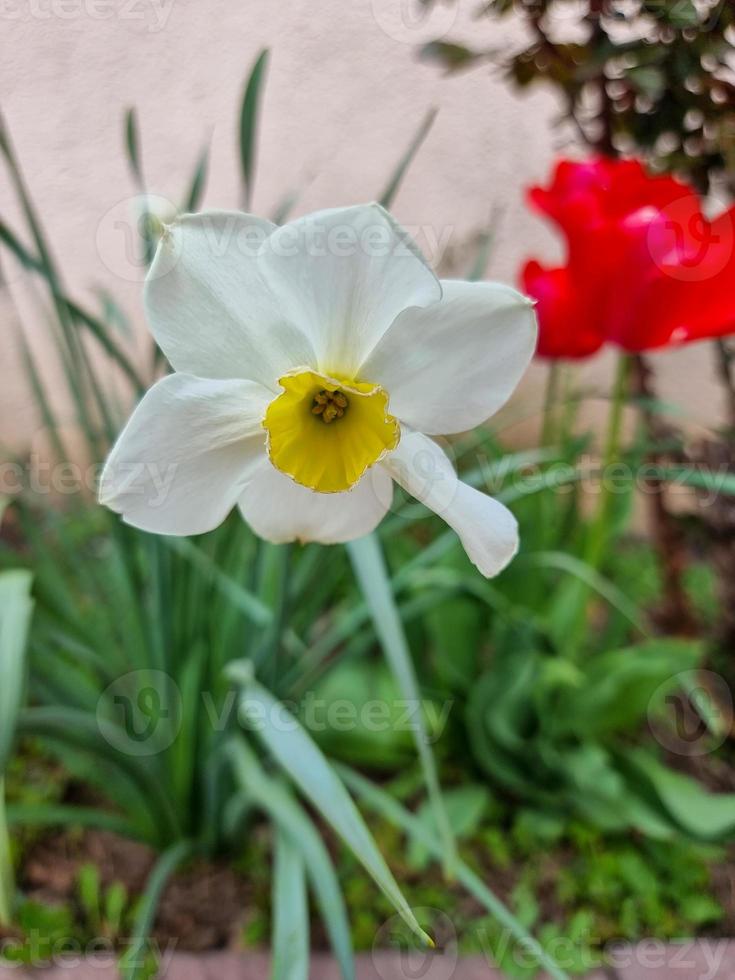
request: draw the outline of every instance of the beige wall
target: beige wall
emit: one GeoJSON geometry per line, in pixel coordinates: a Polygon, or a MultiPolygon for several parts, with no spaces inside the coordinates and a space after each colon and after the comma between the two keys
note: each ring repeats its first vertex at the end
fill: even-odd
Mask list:
{"type": "MultiPolygon", "coordinates": [[[[138,107],[148,189],[177,200],[183,193],[201,146],[208,140],[213,148],[205,205],[223,207],[237,205],[236,122],[243,78],[261,46],[273,49],[263,113],[254,210],[268,214],[291,189],[300,191],[297,212],[369,199],[378,193],[429,105],[439,107],[439,117],[395,204],[398,219],[416,229],[422,246],[449,241],[443,264],[453,268],[495,208],[497,234],[490,275],[512,283],[520,260],[529,253],[556,256],[556,240],[523,207],[522,186],[545,178],[555,152],[571,145],[550,123],[557,110],[548,92],[517,98],[490,67],[446,78],[435,65],[417,61],[417,46],[436,35],[507,46],[519,27],[472,19],[477,3],[438,4],[428,23],[416,19],[415,0],[114,0],[0,0],[0,83],[4,112],[27,178],[73,292],[85,297],[96,284],[110,288],[141,328],[140,276],[125,257],[125,223],[134,189],[122,153],[123,107],[138,107]]],[[[4,264],[10,295],[0,295],[4,350],[0,391],[0,436],[17,444],[35,432],[28,400],[8,351],[9,323],[16,310],[37,341],[43,321],[21,275],[4,264]]],[[[711,419],[717,400],[705,351],[690,349],[661,357],[665,370],[663,396],[685,401],[695,420],[711,419]]],[[[19,228],[15,203],[4,180],[0,184],[0,214],[19,228]]],[[[533,375],[514,417],[532,414],[539,400],[533,375]]],[[[586,370],[592,382],[605,378],[605,359],[586,370]]]]}

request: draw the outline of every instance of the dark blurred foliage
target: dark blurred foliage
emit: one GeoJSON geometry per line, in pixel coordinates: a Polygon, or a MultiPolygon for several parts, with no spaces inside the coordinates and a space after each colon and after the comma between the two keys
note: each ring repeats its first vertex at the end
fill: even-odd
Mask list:
{"type": "Polygon", "coordinates": [[[707,191],[713,179],[723,178],[735,194],[735,4],[730,0],[527,0],[491,0],[477,9],[478,18],[515,13],[527,21],[529,41],[511,53],[478,45],[473,49],[448,41],[435,41],[424,47],[423,56],[440,61],[450,72],[489,61],[501,65],[514,84],[524,89],[540,81],[551,85],[562,95],[567,115],[576,125],[584,142],[608,153],[633,152],[660,168],[686,176],[702,191],[707,191]]]}

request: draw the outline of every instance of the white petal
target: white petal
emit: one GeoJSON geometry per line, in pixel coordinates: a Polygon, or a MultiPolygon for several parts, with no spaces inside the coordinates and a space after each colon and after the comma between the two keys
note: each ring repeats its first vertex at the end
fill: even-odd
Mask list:
{"type": "Polygon", "coordinates": [[[145,296],[146,310],[153,335],[175,370],[208,378],[241,378],[255,380],[277,391],[277,378],[292,368],[314,362],[314,351],[304,333],[284,318],[277,302],[258,272],[258,252],[275,227],[271,222],[238,212],[214,211],[183,216],[165,230],[146,280],[145,296]]]}
{"type": "Polygon", "coordinates": [[[303,542],[313,541],[330,544],[348,541],[369,533],[376,528],[389,508],[392,500],[393,486],[389,474],[375,466],[349,491],[342,493],[318,493],[296,483],[278,470],[266,459],[252,473],[242,493],[239,504],[242,515],[259,536],[276,543],[283,543],[297,540],[303,542]]]}
{"type": "Polygon", "coordinates": [[[499,502],[460,481],[444,451],[432,440],[425,435],[404,430],[400,443],[396,450],[379,464],[387,469],[393,478],[411,494],[444,519],[457,534],[470,560],[487,577],[496,575],[507,565],[517,552],[518,544],[517,522],[509,510],[499,502]]]}
{"type": "Polygon", "coordinates": [[[469,430],[484,421],[500,408],[514,390],[530,361],[536,346],[536,320],[532,303],[515,290],[501,284],[442,281],[443,295],[441,301],[425,309],[408,310],[398,317],[358,372],[360,377],[381,384],[390,394],[390,412],[411,427],[430,434],[448,434],[469,430]]]}
{"type": "Polygon", "coordinates": [[[412,306],[426,306],[441,299],[441,286],[415,244],[382,207],[373,204],[316,212],[277,229],[264,244],[261,259],[263,274],[287,317],[308,332],[316,352],[318,370],[351,376],[399,313],[412,306]]]}
{"type": "Polygon", "coordinates": [[[121,514],[126,523],[154,533],[185,535],[205,532],[220,524],[237,501],[251,468],[265,456],[265,434],[261,424],[271,392],[256,383],[238,380],[227,381],[202,379],[175,373],[159,381],[144,396],[114,446],[100,479],[99,501],[121,514]]]}

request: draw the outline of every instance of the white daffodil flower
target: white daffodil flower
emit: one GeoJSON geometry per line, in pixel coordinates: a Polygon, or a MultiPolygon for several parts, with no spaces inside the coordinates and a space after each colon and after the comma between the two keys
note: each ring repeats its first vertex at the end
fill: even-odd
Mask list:
{"type": "Polygon", "coordinates": [[[498,573],[517,552],[517,521],[501,503],[459,481],[445,452],[431,437],[470,430],[490,417],[513,392],[535,349],[536,327],[532,303],[509,286],[438,280],[409,236],[376,204],[317,212],[281,227],[240,212],[214,212],[181,216],[164,232],[146,282],[145,303],[152,332],[175,372],[156,383],[145,395],[112,450],[101,477],[100,500],[137,528],[164,534],[191,535],[215,528],[236,504],[254,532],[271,541],[345,542],[372,532],[390,508],[394,481],[438,514],[455,530],[472,562],[487,576],[498,573]]]}

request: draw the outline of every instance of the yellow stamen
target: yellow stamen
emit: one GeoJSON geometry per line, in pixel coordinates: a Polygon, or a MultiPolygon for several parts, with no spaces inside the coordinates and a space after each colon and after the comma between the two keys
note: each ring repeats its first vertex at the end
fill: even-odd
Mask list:
{"type": "Polygon", "coordinates": [[[267,448],[272,463],[297,482],[316,491],[327,493],[345,491],[354,485],[369,467],[398,445],[400,430],[397,420],[387,413],[388,395],[379,385],[323,375],[307,369],[283,376],[279,381],[284,390],[268,406],[263,424],[268,433],[267,448]]]}

